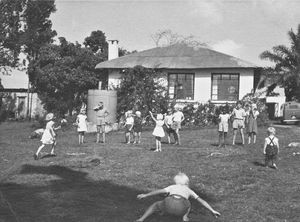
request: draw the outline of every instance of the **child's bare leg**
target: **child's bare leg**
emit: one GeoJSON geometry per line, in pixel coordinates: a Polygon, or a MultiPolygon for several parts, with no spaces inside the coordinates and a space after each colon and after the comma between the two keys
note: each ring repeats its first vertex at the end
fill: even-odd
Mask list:
{"type": "Polygon", "coordinates": [[[159,211],[159,204],[163,201],[158,201],[154,203],[145,211],[145,213],[137,220],[135,221],[137,222],[141,222],[143,221],[151,215],[156,212],[159,211]]]}
{"type": "Polygon", "coordinates": [[[180,145],[181,143],[180,138],[179,129],[176,129],[176,130],[177,144],[180,145]]]}
{"type": "Polygon", "coordinates": [[[141,143],[141,132],[139,132],[138,135],[138,143],[141,143]]]}
{"type": "Polygon", "coordinates": [[[253,142],[255,145],[256,141],[256,133],[253,133],[253,142]]]}
{"type": "Polygon", "coordinates": [[[130,142],[130,132],[127,132],[126,135],[126,143],[129,144],[130,142]]]}
{"type": "Polygon", "coordinates": [[[134,144],[137,143],[137,139],[138,133],[136,132],[134,132],[133,136],[134,134],[134,143],[133,141],[134,144]]]}
{"type": "Polygon", "coordinates": [[[103,143],[107,142],[106,141],[106,135],[104,131],[103,130],[102,137],[103,143]]]}
{"type": "Polygon", "coordinates": [[[189,207],[186,214],[183,216],[183,221],[185,222],[189,221],[189,216],[188,218],[191,208],[192,207],[189,207]]]}
{"type": "Polygon", "coordinates": [[[82,135],[78,134],[78,139],[80,145],[81,143],[81,136],[82,135]]]}
{"type": "Polygon", "coordinates": [[[97,138],[96,143],[99,143],[100,141],[100,126],[97,126],[97,138]]]}
{"type": "Polygon", "coordinates": [[[224,137],[222,138],[224,138],[223,142],[224,148],[226,146],[226,142],[227,132],[224,132],[224,137]]]}
{"type": "Polygon", "coordinates": [[[39,150],[37,150],[35,155],[36,155],[37,157],[40,152],[45,146],[45,144],[43,144],[37,149],[39,150]]]}
{"type": "Polygon", "coordinates": [[[168,143],[169,145],[171,142],[170,135],[169,131],[167,135],[168,143]]]}
{"type": "Polygon", "coordinates": [[[221,148],[222,145],[223,133],[222,131],[219,131],[219,144],[218,148],[221,148]]]}
{"type": "Polygon", "coordinates": [[[54,154],[56,143],[56,141],[52,144],[51,155],[54,155],[55,153],[54,154]]]}
{"type": "Polygon", "coordinates": [[[156,137],[156,147],[155,152],[159,151],[159,144],[158,137],[156,137]]]}
{"type": "Polygon", "coordinates": [[[244,135],[243,130],[241,127],[240,132],[242,140],[242,144],[246,143],[245,142],[244,139],[244,135]]]}
{"type": "Polygon", "coordinates": [[[83,145],[84,141],[84,135],[82,135],[81,138],[81,142],[83,145]]]}
{"type": "Polygon", "coordinates": [[[251,144],[251,133],[249,131],[248,136],[248,144],[251,144]]]}
{"type": "Polygon", "coordinates": [[[234,129],[233,134],[233,143],[231,144],[235,145],[235,142],[237,133],[237,129],[234,129]]]}

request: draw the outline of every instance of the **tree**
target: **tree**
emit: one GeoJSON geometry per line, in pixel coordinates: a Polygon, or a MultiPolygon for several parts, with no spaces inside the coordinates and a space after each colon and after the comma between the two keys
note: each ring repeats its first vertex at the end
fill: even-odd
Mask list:
{"type": "Polygon", "coordinates": [[[16,67],[18,64],[18,57],[21,50],[21,37],[23,33],[22,29],[21,16],[23,11],[24,5],[24,1],[18,0],[1,0],[0,3],[0,72],[6,73],[8,67],[16,67]]]}
{"type": "Polygon", "coordinates": [[[39,57],[30,64],[28,70],[30,81],[35,89],[38,93],[46,110],[57,113],[64,114],[71,111],[79,105],[80,105],[87,90],[93,88],[97,88],[100,74],[95,73],[94,68],[102,59],[96,55],[88,48],[82,48],[80,44],[69,43],[66,39],[61,37],[59,45],[49,44],[42,47],[39,51],[39,57]]]}
{"type": "Polygon", "coordinates": [[[167,30],[158,30],[155,34],[151,35],[151,37],[153,40],[156,46],[156,47],[160,47],[167,46],[179,43],[183,43],[189,45],[189,46],[200,47],[207,47],[207,44],[200,41],[196,39],[196,37],[192,35],[186,36],[180,35],[176,33],[175,33],[169,29],[165,29],[167,30]]]}
{"type": "Polygon", "coordinates": [[[293,100],[300,100],[300,23],[298,26],[297,34],[291,29],[288,34],[290,41],[290,47],[283,45],[274,46],[271,51],[265,51],[259,56],[263,59],[267,59],[275,63],[275,68],[274,66],[273,71],[281,76],[279,83],[285,88],[285,93],[288,101],[293,100]]]}
{"type": "Polygon", "coordinates": [[[0,3],[0,67],[8,66],[15,67],[18,65],[18,59],[20,52],[26,53],[28,61],[31,61],[37,57],[39,49],[44,45],[52,42],[56,32],[52,28],[52,23],[49,18],[51,14],[56,11],[55,4],[55,0],[2,0],[0,3]]]}
{"type": "Polygon", "coordinates": [[[161,74],[159,71],[152,69],[148,69],[140,66],[136,66],[135,68],[129,69],[124,70],[122,74],[121,84],[117,90],[117,94],[118,100],[117,107],[118,119],[129,109],[133,109],[140,110],[146,116],[150,110],[156,112],[166,112],[168,104],[168,99],[166,86],[163,85],[161,81],[161,74]]]}

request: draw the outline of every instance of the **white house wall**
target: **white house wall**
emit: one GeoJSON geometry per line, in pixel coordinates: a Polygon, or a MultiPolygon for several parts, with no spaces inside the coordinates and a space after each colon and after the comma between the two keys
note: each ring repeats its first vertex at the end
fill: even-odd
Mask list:
{"type": "MultiPolygon", "coordinates": [[[[165,73],[195,73],[194,90],[194,99],[193,101],[202,103],[206,103],[207,101],[211,100],[211,75],[214,73],[236,73],[240,74],[239,91],[239,99],[241,99],[248,93],[250,93],[253,88],[254,84],[254,69],[238,68],[233,69],[210,69],[188,70],[164,70],[165,73]]],[[[110,70],[108,83],[109,85],[109,89],[113,89],[120,84],[120,79],[121,75],[119,70],[110,70]]],[[[167,79],[167,74],[163,76],[167,79]]],[[[218,102],[227,102],[225,101],[215,101],[218,102]]]]}

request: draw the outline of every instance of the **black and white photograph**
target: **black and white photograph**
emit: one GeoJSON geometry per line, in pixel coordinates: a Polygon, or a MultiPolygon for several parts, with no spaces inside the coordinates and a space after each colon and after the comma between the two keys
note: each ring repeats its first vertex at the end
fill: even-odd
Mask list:
{"type": "Polygon", "coordinates": [[[288,222],[300,222],[300,0],[0,0],[0,222],[288,222]]]}

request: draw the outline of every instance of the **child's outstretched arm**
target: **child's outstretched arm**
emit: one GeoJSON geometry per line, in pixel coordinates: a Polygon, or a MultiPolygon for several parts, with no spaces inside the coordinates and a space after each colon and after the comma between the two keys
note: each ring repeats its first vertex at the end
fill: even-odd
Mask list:
{"type": "Polygon", "coordinates": [[[164,189],[161,189],[157,190],[150,192],[146,194],[141,194],[137,195],[138,200],[139,199],[142,199],[147,197],[156,195],[166,193],[166,190],[164,189]]]}
{"type": "Polygon", "coordinates": [[[150,115],[154,122],[155,121],[156,123],[156,120],[153,116],[152,112],[150,111],[149,110],[150,115]]]}
{"type": "Polygon", "coordinates": [[[199,203],[200,203],[210,211],[211,211],[212,214],[216,217],[220,216],[220,213],[219,212],[214,210],[207,202],[199,197],[196,199],[199,203]]]}

